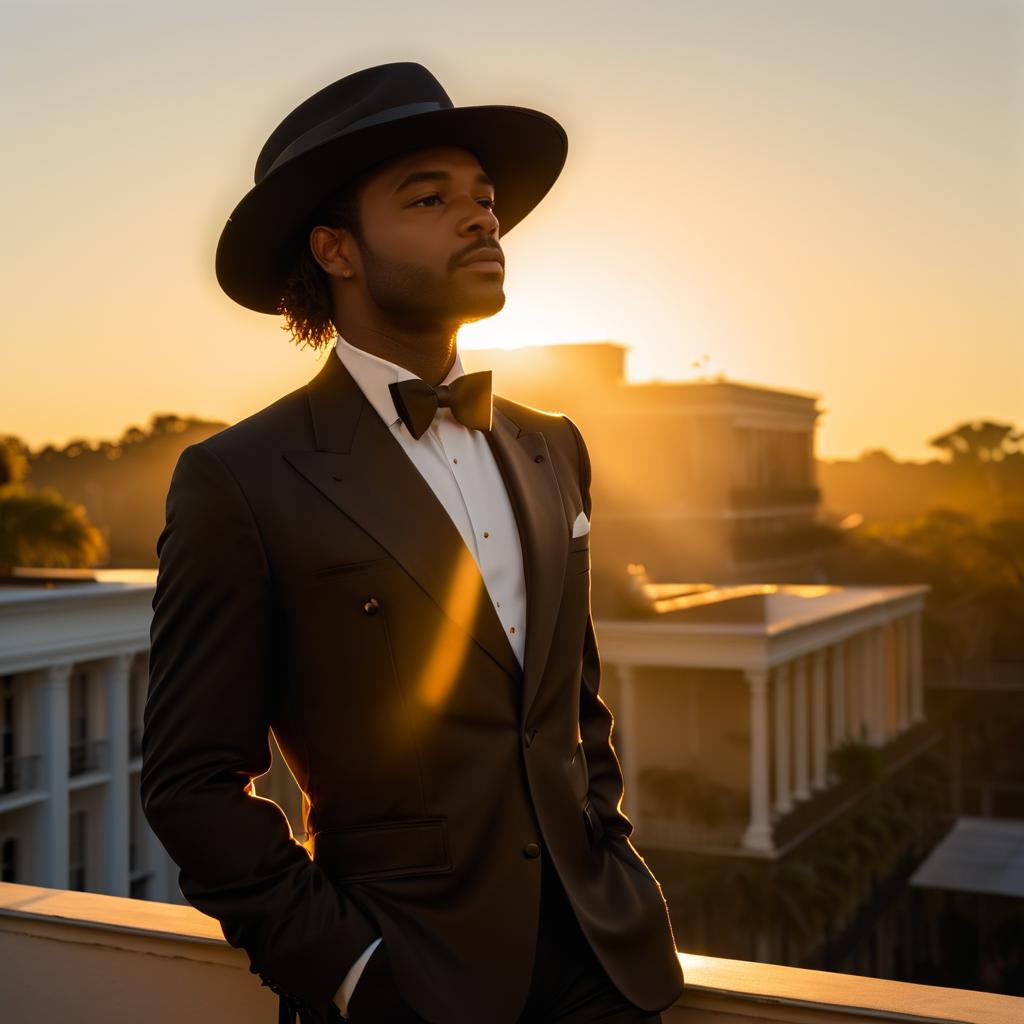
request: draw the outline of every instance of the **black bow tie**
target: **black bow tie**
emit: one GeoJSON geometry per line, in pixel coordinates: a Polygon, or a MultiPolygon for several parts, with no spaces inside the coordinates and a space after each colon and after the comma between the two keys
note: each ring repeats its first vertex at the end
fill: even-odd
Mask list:
{"type": "Polygon", "coordinates": [[[418,439],[430,425],[439,407],[449,407],[456,419],[469,428],[490,431],[492,423],[491,370],[462,374],[449,385],[432,386],[418,377],[390,383],[389,387],[396,410],[414,438],[418,439]]]}

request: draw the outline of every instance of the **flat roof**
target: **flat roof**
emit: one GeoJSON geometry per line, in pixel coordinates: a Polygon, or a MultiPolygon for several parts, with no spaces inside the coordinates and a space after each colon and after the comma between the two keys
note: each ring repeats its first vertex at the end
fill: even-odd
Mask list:
{"type": "Polygon", "coordinates": [[[103,594],[134,589],[151,589],[155,587],[158,570],[125,568],[117,569],[100,569],[83,570],[35,569],[31,570],[17,569],[12,577],[0,578],[0,605],[6,605],[67,598],[71,596],[103,594]]]}
{"type": "Polygon", "coordinates": [[[1014,897],[1024,897],[1024,820],[965,817],[958,817],[952,828],[911,876],[910,884],[920,887],[961,892],[972,892],[1014,897]]]}
{"type": "Polygon", "coordinates": [[[654,611],[667,622],[752,630],[770,635],[927,592],[927,585],[850,586],[806,584],[742,584],[721,586],[709,583],[657,583],[645,582],[640,584],[654,611]]]}

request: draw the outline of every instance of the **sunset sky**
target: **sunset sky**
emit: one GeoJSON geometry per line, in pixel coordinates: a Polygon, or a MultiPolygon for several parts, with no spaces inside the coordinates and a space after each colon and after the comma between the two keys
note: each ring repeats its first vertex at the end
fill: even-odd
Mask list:
{"type": "Polygon", "coordinates": [[[221,293],[212,271],[215,244],[228,214],[251,185],[256,155],[278,121],[309,94],[355,69],[396,60],[418,60],[434,72],[456,104],[511,103],[551,112],[568,130],[569,159],[552,192],[507,239],[506,307],[497,317],[463,329],[461,348],[613,339],[628,346],[628,379],[686,380],[704,374],[820,395],[819,456],[848,458],[881,446],[904,458],[927,458],[926,439],[964,420],[986,417],[1024,425],[1024,3],[989,0],[691,0],[490,4],[293,2],[3,2],[0,38],[4,323],[0,428],[36,446],[80,437],[114,439],[159,411],[236,421],[307,381],[323,358],[290,343],[279,319],[242,309],[221,293]]]}

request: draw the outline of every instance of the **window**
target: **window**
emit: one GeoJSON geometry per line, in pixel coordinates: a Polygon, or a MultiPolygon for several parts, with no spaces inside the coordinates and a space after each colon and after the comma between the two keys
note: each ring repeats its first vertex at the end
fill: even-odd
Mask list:
{"type": "Polygon", "coordinates": [[[0,793],[9,793],[17,788],[15,756],[16,755],[14,681],[13,675],[0,676],[0,793]]]}
{"type": "Polygon", "coordinates": [[[73,890],[86,891],[86,860],[87,818],[85,810],[73,811],[70,817],[69,838],[69,888],[73,890]]]}
{"type": "Polygon", "coordinates": [[[12,837],[4,840],[0,849],[0,881],[14,883],[18,881],[20,874],[18,867],[18,840],[12,837]]]}
{"type": "Polygon", "coordinates": [[[69,754],[69,775],[79,774],[87,770],[88,752],[88,673],[82,669],[73,674],[70,687],[69,754]]]}

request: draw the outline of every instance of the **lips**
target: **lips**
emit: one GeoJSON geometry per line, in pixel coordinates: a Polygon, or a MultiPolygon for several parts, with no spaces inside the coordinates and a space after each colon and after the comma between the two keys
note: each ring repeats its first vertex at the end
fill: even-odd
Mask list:
{"type": "Polygon", "coordinates": [[[504,266],[504,260],[503,255],[500,250],[492,248],[476,250],[458,264],[464,266],[480,262],[494,262],[504,266]]]}

